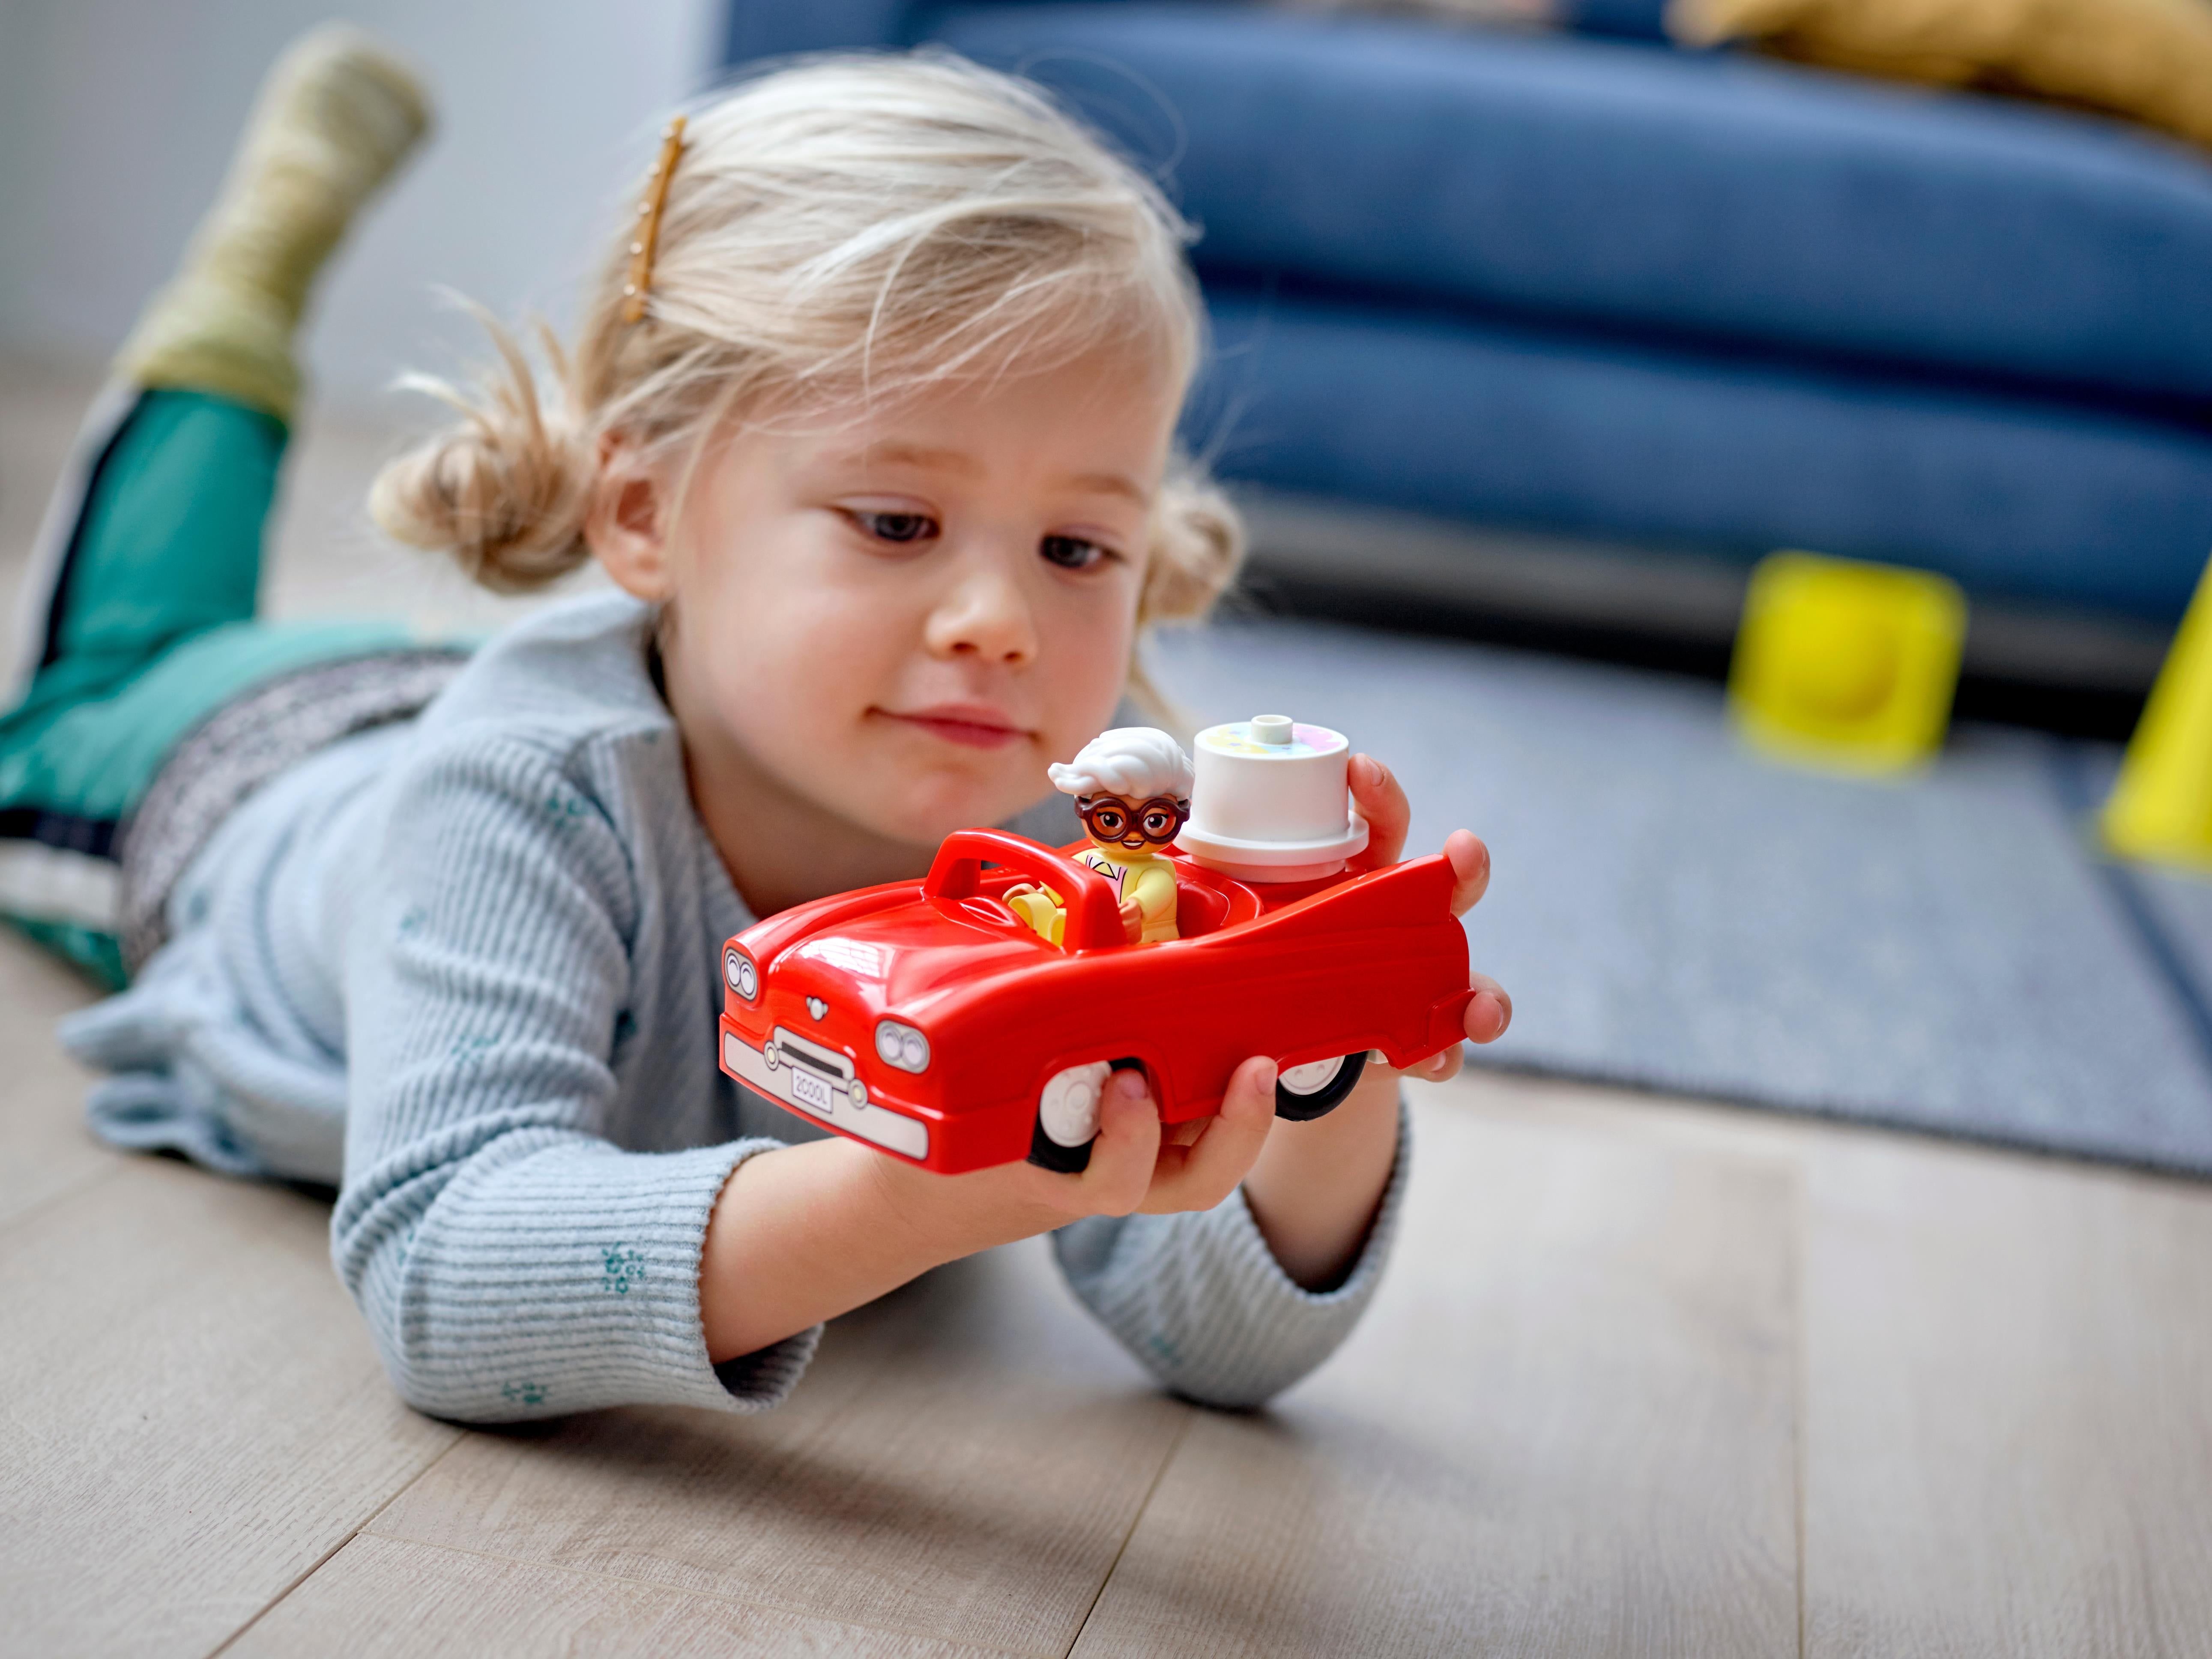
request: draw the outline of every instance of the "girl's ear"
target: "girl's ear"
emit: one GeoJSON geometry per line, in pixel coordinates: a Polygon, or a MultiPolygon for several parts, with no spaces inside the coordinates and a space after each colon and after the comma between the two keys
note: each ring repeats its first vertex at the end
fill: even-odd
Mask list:
{"type": "Polygon", "coordinates": [[[673,586],[667,542],[668,506],[665,479],[631,442],[609,434],[599,441],[598,477],[583,534],[595,557],[617,585],[638,599],[655,603],[670,598],[673,586]]]}

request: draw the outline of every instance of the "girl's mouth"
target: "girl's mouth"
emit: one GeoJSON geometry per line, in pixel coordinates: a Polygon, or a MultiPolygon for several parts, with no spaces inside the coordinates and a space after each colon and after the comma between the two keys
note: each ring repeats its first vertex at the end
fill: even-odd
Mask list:
{"type": "Polygon", "coordinates": [[[1026,738],[1029,733],[987,705],[940,705],[909,712],[878,710],[892,720],[921,728],[948,742],[978,749],[995,749],[1026,738]]]}

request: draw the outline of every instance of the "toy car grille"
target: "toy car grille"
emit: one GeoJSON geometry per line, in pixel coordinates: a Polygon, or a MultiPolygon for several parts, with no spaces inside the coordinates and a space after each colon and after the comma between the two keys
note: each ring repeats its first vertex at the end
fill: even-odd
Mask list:
{"type": "Polygon", "coordinates": [[[842,1085],[849,1080],[853,1074],[851,1064],[845,1057],[797,1035],[787,1028],[777,1026],[773,1036],[781,1054],[791,1063],[802,1065],[842,1085]]]}

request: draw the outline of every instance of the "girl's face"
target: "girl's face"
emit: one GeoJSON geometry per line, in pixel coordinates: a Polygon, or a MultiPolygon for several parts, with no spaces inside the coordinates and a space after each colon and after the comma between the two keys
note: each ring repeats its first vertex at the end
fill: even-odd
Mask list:
{"type": "Polygon", "coordinates": [[[1000,821],[1047,793],[1046,763],[1067,757],[1109,723],[1123,687],[1146,559],[1150,517],[1168,455],[1180,392],[1152,364],[1116,354],[917,398],[872,415],[784,432],[740,431],[708,452],[695,476],[678,524],[664,525],[665,479],[643,506],[616,480],[593,523],[592,544],[621,585],[671,608],[665,667],[702,811],[711,827],[737,804],[708,800],[715,788],[752,799],[802,831],[835,836],[839,826],[910,848],[932,848],[953,829],[1000,821]]]}

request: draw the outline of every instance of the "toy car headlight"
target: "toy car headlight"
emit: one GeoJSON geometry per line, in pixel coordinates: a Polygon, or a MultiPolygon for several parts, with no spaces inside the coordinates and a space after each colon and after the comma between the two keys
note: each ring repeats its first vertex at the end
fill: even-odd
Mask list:
{"type": "Polygon", "coordinates": [[[931,1056],[927,1039],[919,1030],[899,1022],[887,1019],[878,1023],[875,1033],[876,1049],[880,1058],[887,1064],[910,1073],[920,1073],[927,1069],[931,1056]]]}
{"type": "Polygon", "coordinates": [[[757,995],[759,986],[757,971],[754,963],[745,953],[734,947],[726,950],[724,964],[726,981],[731,989],[745,1000],[753,1000],[757,995]]]}

